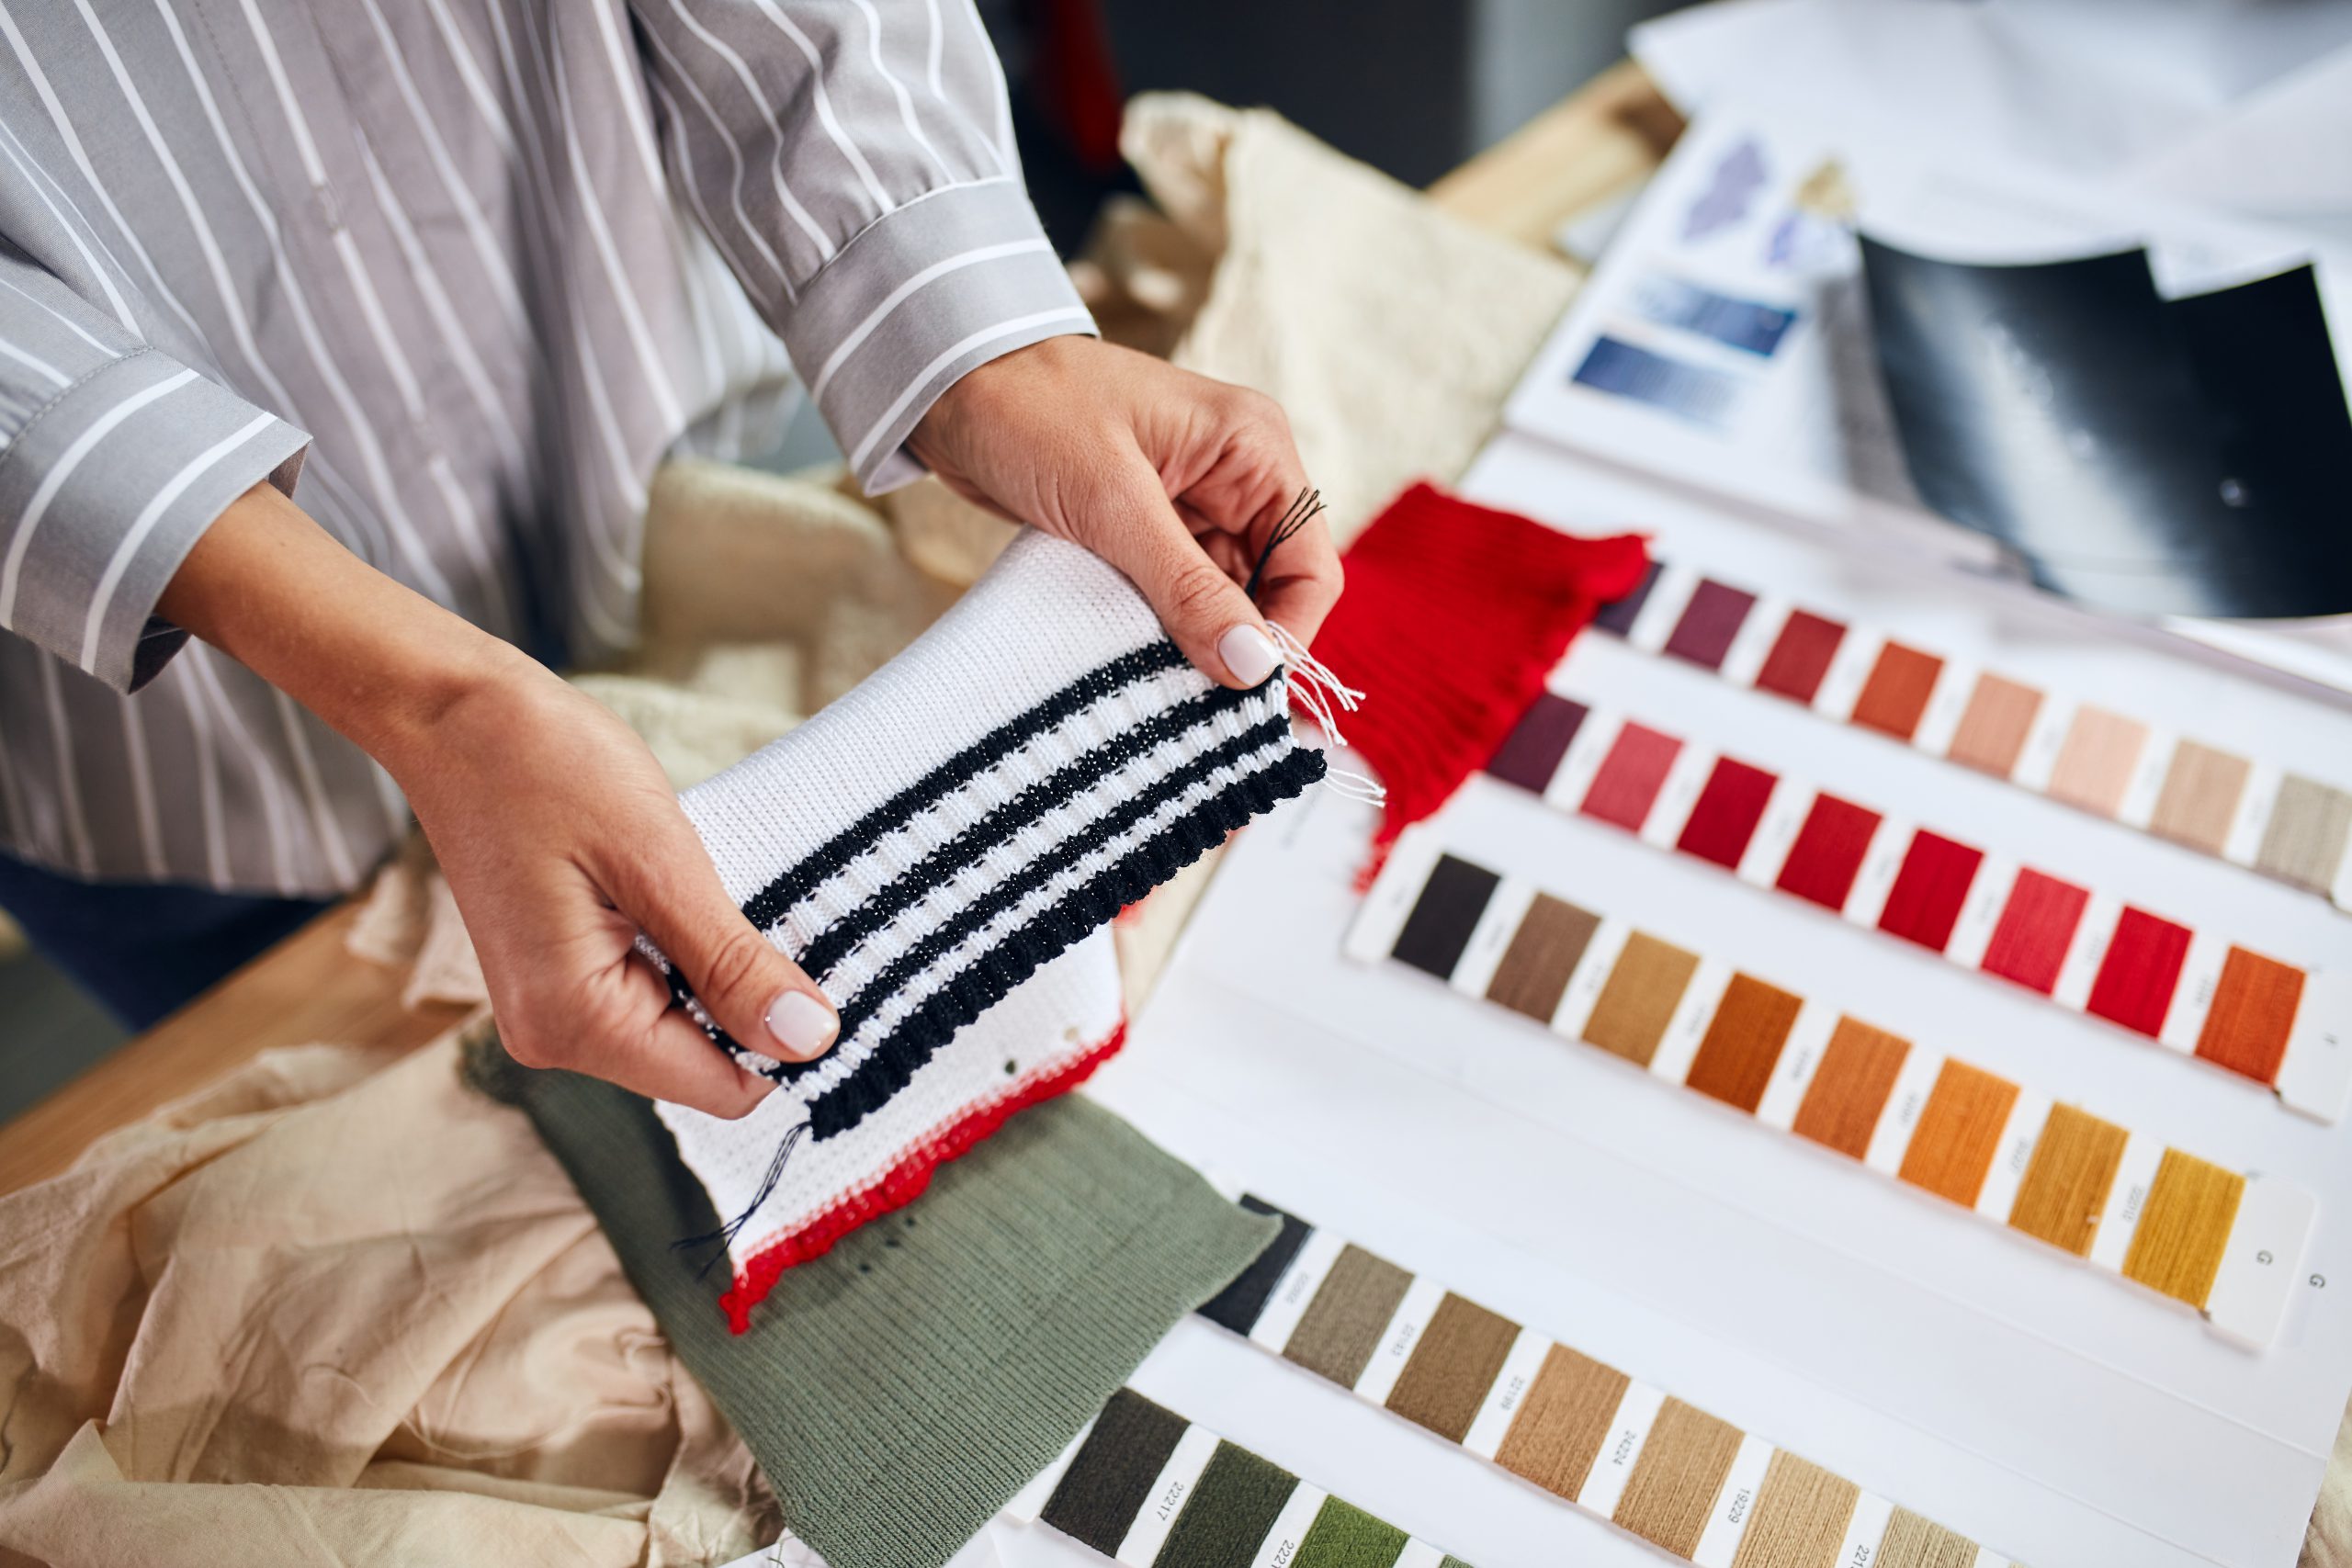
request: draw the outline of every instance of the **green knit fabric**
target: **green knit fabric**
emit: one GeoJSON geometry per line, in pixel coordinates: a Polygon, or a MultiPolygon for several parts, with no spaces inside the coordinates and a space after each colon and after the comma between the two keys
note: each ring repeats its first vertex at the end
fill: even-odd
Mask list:
{"type": "Polygon", "coordinates": [[[679,1252],[673,1241],[713,1232],[719,1222],[647,1101],[594,1078],[501,1065],[492,1091],[523,1106],[579,1188],[679,1355],[757,1457],[793,1530],[836,1568],[937,1568],[1059,1451],[1174,1324],[1240,1273],[1276,1232],[1276,1222],[1242,1211],[1111,1112],[1074,1096],[1024,1111],[969,1154],[939,1168],[927,1193],[905,1210],[854,1231],[825,1256],[786,1271],[741,1337],[730,1335],[716,1299],[723,1281],[696,1274],[708,1251],[679,1252]]]}

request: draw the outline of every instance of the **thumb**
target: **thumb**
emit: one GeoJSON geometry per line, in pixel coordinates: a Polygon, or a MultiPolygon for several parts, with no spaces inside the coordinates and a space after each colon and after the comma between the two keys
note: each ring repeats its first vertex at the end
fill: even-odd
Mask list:
{"type": "Polygon", "coordinates": [[[1282,659],[1258,612],[1238,584],[1215,563],[1177,515],[1154,468],[1137,453],[1107,489],[1096,534],[1089,542],[1100,555],[1131,579],[1190,661],[1213,680],[1236,690],[1256,687],[1274,673],[1282,659]]]}
{"type": "Polygon", "coordinates": [[[823,1055],[833,1044],[840,1024],[834,1007],[805,972],[766,940],[730,901],[707,857],[698,852],[675,859],[694,863],[668,869],[628,913],[686,979],[697,999],[738,1043],[782,1060],[807,1061],[823,1055]]]}

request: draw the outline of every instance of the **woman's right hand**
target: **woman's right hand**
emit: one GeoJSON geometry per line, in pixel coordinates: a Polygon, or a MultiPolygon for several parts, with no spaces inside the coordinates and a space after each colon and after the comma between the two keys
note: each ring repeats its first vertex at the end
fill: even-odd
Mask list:
{"type": "Polygon", "coordinates": [[[526,1065],[566,1067],[723,1117],[747,1113],[774,1085],[739,1068],[671,1001],[667,983],[633,945],[640,930],[676,964],[717,1021],[737,1040],[779,1059],[809,1060],[831,1047],[838,1018],[818,987],[741,915],[651,753],[614,715],[523,654],[368,567],[327,536],[282,493],[264,484],[239,500],[199,538],[163,598],[161,614],[246,663],[368,751],[403,788],[434,849],[476,947],[506,1049],[526,1065]]]}

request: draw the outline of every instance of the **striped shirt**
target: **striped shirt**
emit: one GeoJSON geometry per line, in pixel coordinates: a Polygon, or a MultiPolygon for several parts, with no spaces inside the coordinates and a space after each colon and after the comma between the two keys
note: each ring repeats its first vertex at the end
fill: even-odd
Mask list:
{"type": "Polygon", "coordinates": [[[197,536],[234,496],[271,479],[363,559],[475,623],[552,660],[595,660],[633,640],[647,479],[673,450],[729,456],[770,446],[804,386],[869,491],[916,477],[905,437],[943,389],[977,364],[1048,336],[1093,330],[1042,232],[1018,176],[1004,81],[970,0],[0,0],[0,850],[71,874],[313,896],[351,888],[408,822],[405,804],[374,763],[269,685],[153,616],[157,598],[197,536]]]}

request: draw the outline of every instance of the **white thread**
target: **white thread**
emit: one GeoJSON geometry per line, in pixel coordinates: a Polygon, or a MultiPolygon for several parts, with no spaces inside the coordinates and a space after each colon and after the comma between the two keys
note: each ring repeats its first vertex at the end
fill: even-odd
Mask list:
{"type": "MultiPolygon", "coordinates": [[[[1287,669],[1289,695],[1329,740],[1330,750],[1345,750],[1348,746],[1336,714],[1357,712],[1365,695],[1362,691],[1348,686],[1278,622],[1267,622],[1268,627],[1287,669]]],[[[1385,788],[1363,773],[1333,765],[1329,767],[1322,786],[1346,798],[1377,806],[1385,805],[1385,788]]]]}

